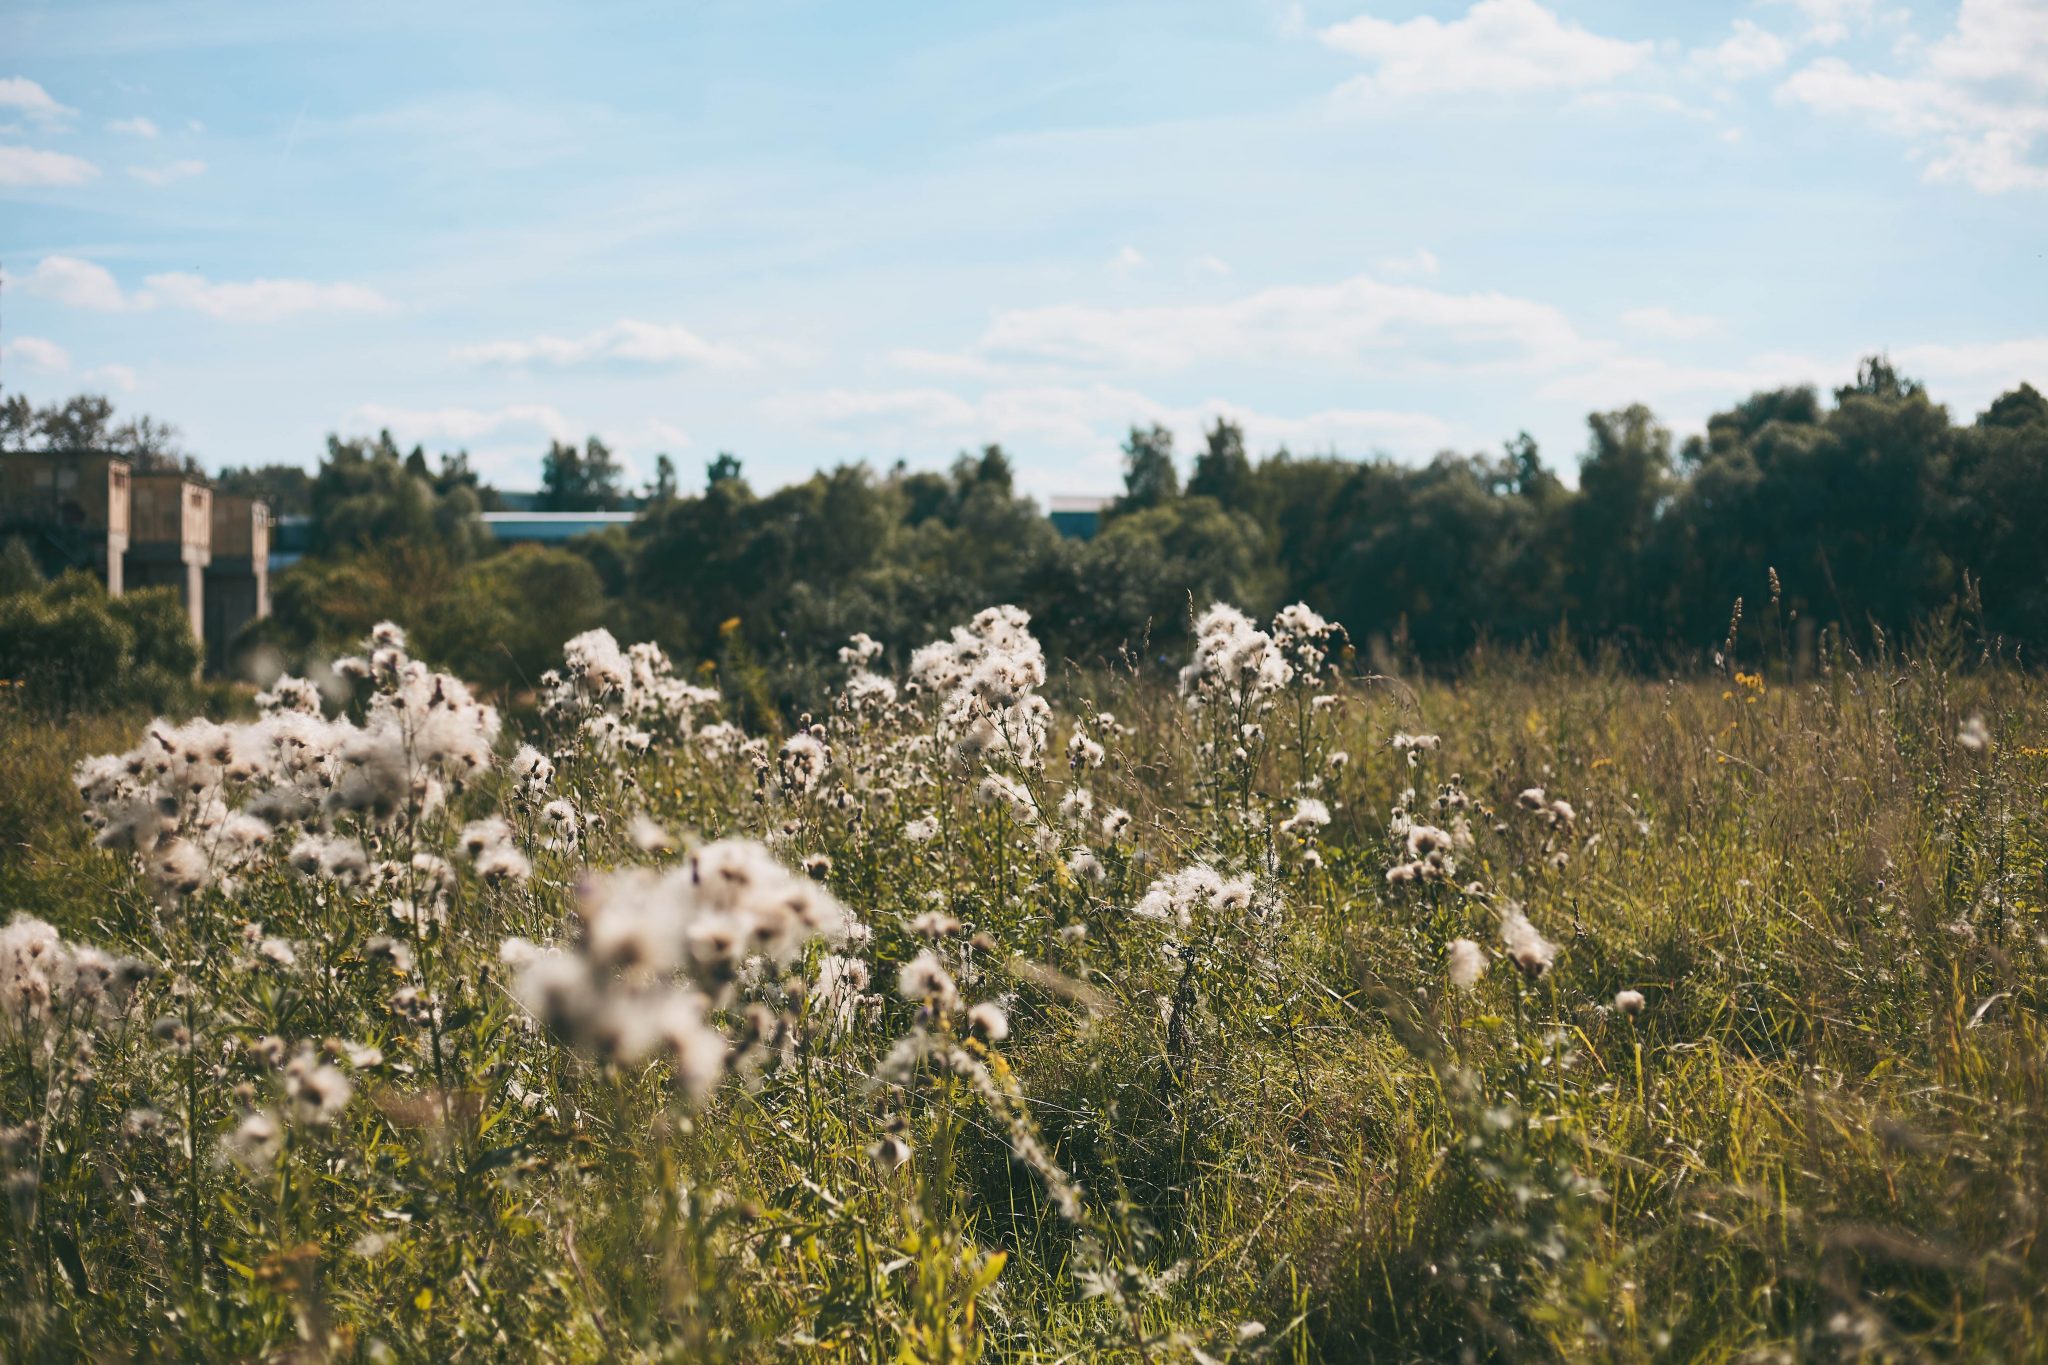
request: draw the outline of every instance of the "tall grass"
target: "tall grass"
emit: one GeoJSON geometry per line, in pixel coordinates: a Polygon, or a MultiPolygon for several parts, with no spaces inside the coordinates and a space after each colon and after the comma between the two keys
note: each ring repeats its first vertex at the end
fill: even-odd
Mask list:
{"type": "MultiPolygon", "coordinates": [[[[2043,851],[2048,698],[2028,673],[1892,658],[1654,682],[1578,665],[1497,660],[1454,681],[1374,679],[1339,652],[1267,690],[1220,666],[1180,687],[1127,672],[1070,672],[970,696],[943,677],[893,703],[854,679],[885,667],[856,650],[836,694],[816,699],[828,764],[813,784],[788,736],[726,733],[702,695],[637,710],[577,667],[462,790],[376,813],[328,801],[239,863],[214,849],[205,887],[181,892],[145,857],[96,848],[67,775],[77,760],[139,739],[137,720],[0,718],[0,915],[21,912],[149,970],[129,997],[92,1011],[0,999],[0,1149],[10,1206],[0,1258],[0,1357],[635,1360],[2048,1359],[2048,1150],[2043,851]],[[723,1061],[695,1095],[684,1056],[618,1046],[602,1013],[552,1015],[515,935],[585,964],[605,917],[659,896],[602,874],[674,866],[719,838],[758,840],[859,922],[726,978],[698,964],[658,987],[706,998],[723,1061]],[[485,880],[455,852],[464,823],[499,811],[533,875],[485,880]],[[356,839],[395,875],[302,874],[287,856],[304,826],[356,839]],[[1446,954],[1460,937],[1483,947],[1490,969],[1467,990],[1449,980],[1446,954]],[[419,884],[415,851],[454,859],[446,894],[419,884]],[[1501,931],[1518,906],[1539,939],[1517,958],[1501,931]],[[552,761],[545,784],[508,761],[522,739],[552,761]],[[944,983],[898,971],[929,951],[944,983]]],[[[367,724],[395,672],[327,705],[367,724]]],[[[599,990],[657,989],[608,958],[599,990]]],[[[262,783],[228,776],[217,789],[235,807],[262,783]]]]}

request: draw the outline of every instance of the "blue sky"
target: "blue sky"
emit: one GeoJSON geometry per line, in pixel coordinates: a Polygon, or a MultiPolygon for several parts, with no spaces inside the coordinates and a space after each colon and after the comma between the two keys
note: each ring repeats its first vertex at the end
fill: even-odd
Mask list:
{"type": "Polygon", "coordinates": [[[848,459],[941,466],[963,447],[1000,439],[1032,493],[1107,491],[1118,483],[1118,440],[1132,421],[1165,421],[1189,450],[1214,414],[1237,416],[1252,446],[1424,460],[1439,449],[1486,450],[1525,428],[1569,471],[1590,410],[1644,400],[1681,432],[1758,386],[1845,380],[1860,353],[1884,349],[1965,419],[2020,378],[2048,386],[2048,0],[1773,0],[1652,6],[1576,0],[1017,4],[352,4],[12,1],[0,10],[0,263],[7,272],[0,385],[42,400],[89,388],[176,424],[206,464],[315,461],[326,433],[391,429],[432,449],[463,447],[503,486],[531,486],[548,437],[602,433],[642,475],[667,450],[690,478],[720,449],[739,453],[758,487],[848,459]]]}

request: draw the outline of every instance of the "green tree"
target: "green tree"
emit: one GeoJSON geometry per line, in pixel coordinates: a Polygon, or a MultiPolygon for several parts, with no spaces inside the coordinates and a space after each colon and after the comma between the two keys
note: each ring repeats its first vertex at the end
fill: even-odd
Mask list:
{"type": "Polygon", "coordinates": [[[458,561],[469,559],[486,547],[489,537],[480,520],[482,500],[466,459],[443,457],[439,473],[430,469],[419,447],[403,456],[387,430],[372,440],[329,437],[327,455],[314,478],[309,494],[314,554],[333,555],[403,543],[418,546],[436,546],[458,561]]]}
{"type": "Polygon", "coordinates": [[[1659,521],[1676,490],[1671,434],[1646,406],[1636,405],[1587,417],[1592,442],[1580,466],[1579,494],[1569,517],[1567,600],[1581,623],[1598,637],[1622,635],[1638,640],[1658,623],[1670,574],[1666,546],[1659,541],[1659,521]]]}
{"type": "Polygon", "coordinates": [[[32,550],[19,535],[7,537],[4,545],[0,545],[0,599],[40,588],[44,580],[42,569],[32,550]]]}
{"type": "Polygon", "coordinates": [[[2048,401],[2030,385],[2024,384],[1996,399],[1971,428],[1958,433],[1951,492],[1953,522],[1944,538],[1955,547],[1958,564],[1979,582],[1986,626],[2009,638],[2048,648],[2048,538],[2041,531],[2048,523],[2048,401]]]}
{"type": "Polygon", "coordinates": [[[262,466],[224,468],[213,480],[215,488],[221,492],[264,499],[274,517],[311,515],[314,474],[298,465],[271,464],[262,466]]]}
{"type": "Polygon", "coordinates": [[[508,692],[535,686],[542,672],[559,665],[563,641],[606,620],[606,602],[599,574],[586,559],[565,549],[520,544],[467,567],[444,595],[417,616],[416,646],[424,655],[485,686],[508,692]]]}
{"type": "Polygon", "coordinates": [[[647,499],[654,502],[663,502],[674,498],[678,493],[677,471],[674,461],[665,453],[660,453],[655,458],[655,475],[646,488],[647,499]]]}
{"type": "Polygon", "coordinates": [[[1226,507],[1241,507],[1247,498],[1252,480],[1252,467],[1245,450],[1242,427],[1226,418],[1219,417],[1206,435],[1206,447],[1197,457],[1187,488],[1189,496],[1210,496],[1226,507]]]}
{"type": "Polygon", "coordinates": [[[1156,423],[1148,428],[1132,427],[1124,447],[1125,493],[1113,506],[1113,514],[1118,515],[1161,506],[1179,496],[1179,478],[1173,455],[1173,437],[1171,431],[1156,423]]]}
{"type": "Polygon", "coordinates": [[[585,511],[612,510],[620,504],[623,471],[610,450],[599,438],[590,436],[581,452],[573,444],[554,441],[543,459],[540,502],[543,509],[553,511],[585,511]]]}
{"type": "Polygon", "coordinates": [[[103,395],[81,394],[37,408],[17,394],[0,405],[0,453],[28,451],[87,452],[115,455],[125,459],[140,472],[162,470],[199,474],[198,462],[182,448],[176,428],[145,414],[117,422],[114,404],[103,395]]]}
{"type": "Polygon", "coordinates": [[[743,480],[742,462],[729,452],[720,452],[707,466],[707,488],[729,482],[739,482],[743,480]]]}
{"type": "Polygon", "coordinates": [[[1114,519],[1079,551],[1078,595],[1060,608],[1075,621],[1069,651],[1085,658],[1104,658],[1124,645],[1148,640],[1156,656],[1175,656],[1184,651],[1192,616],[1218,600],[1229,601],[1261,613],[1274,605],[1259,590],[1262,536],[1250,515],[1225,509],[1210,497],[1188,497],[1135,511],[1114,519]]]}

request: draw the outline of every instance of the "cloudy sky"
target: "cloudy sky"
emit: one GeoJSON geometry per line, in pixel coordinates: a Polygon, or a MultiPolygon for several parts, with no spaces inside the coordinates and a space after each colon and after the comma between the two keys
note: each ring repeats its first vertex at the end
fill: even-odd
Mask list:
{"type": "Polygon", "coordinates": [[[0,386],[43,400],[90,387],[176,424],[207,464],[315,460],[326,432],[391,430],[435,448],[466,447],[502,485],[531,486],[546,439],[599,432],[644,473],[667,450],[690,476],[720,449],[738,453],[758,486],[847,459],[940,465],[966,445],[1000,439],[1035,494],[1112,489],[1125,427],[1160,420],[1190,443],[1217,412],[1241,419],[1253,446],[1423,460],[1439,449],[1486,450],[1526,428],[1569,470],[1591,409],[1644,400],[1682,431],[1759,385],[1843,381],[1860,353],[1884,349],[1964,418],[2022,377],[2048,386],[2048,0],[1745,0],[1652,6],[1599,0],[888,4],[710,3],[227,3],[12,0],[0,9],[0,264],[7,272],[0,386]]]}

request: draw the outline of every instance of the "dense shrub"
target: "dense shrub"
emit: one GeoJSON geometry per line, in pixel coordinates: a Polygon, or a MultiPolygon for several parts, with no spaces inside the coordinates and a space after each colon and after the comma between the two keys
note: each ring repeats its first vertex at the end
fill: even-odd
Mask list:
{"type": "Polygon", "coordinates": [[[0,666],[26,705],[57,709],[163,707],[190,700],[202,655],[180,597],[172,588],[143,589],[110,599],[94,577],[76,571],[45,584],[37,584],[0,599],[0,666]]]}
{"type": "Polygon", "coordinates": [[[409,624],[419,652],[496,691],[531,688],[556,655],[560,641],[596,623],[605,605],[602,579],[588,559],[561,549],[529,545],[512,547],[470,562],[459,562],[432,546],[403,542],[381,549],[305,560],[280,575],[274,584],[273,618],[253,623],[240,644],[242,650],[266,648],[290,663],[336,652],[386,618],[409,624]]]}

